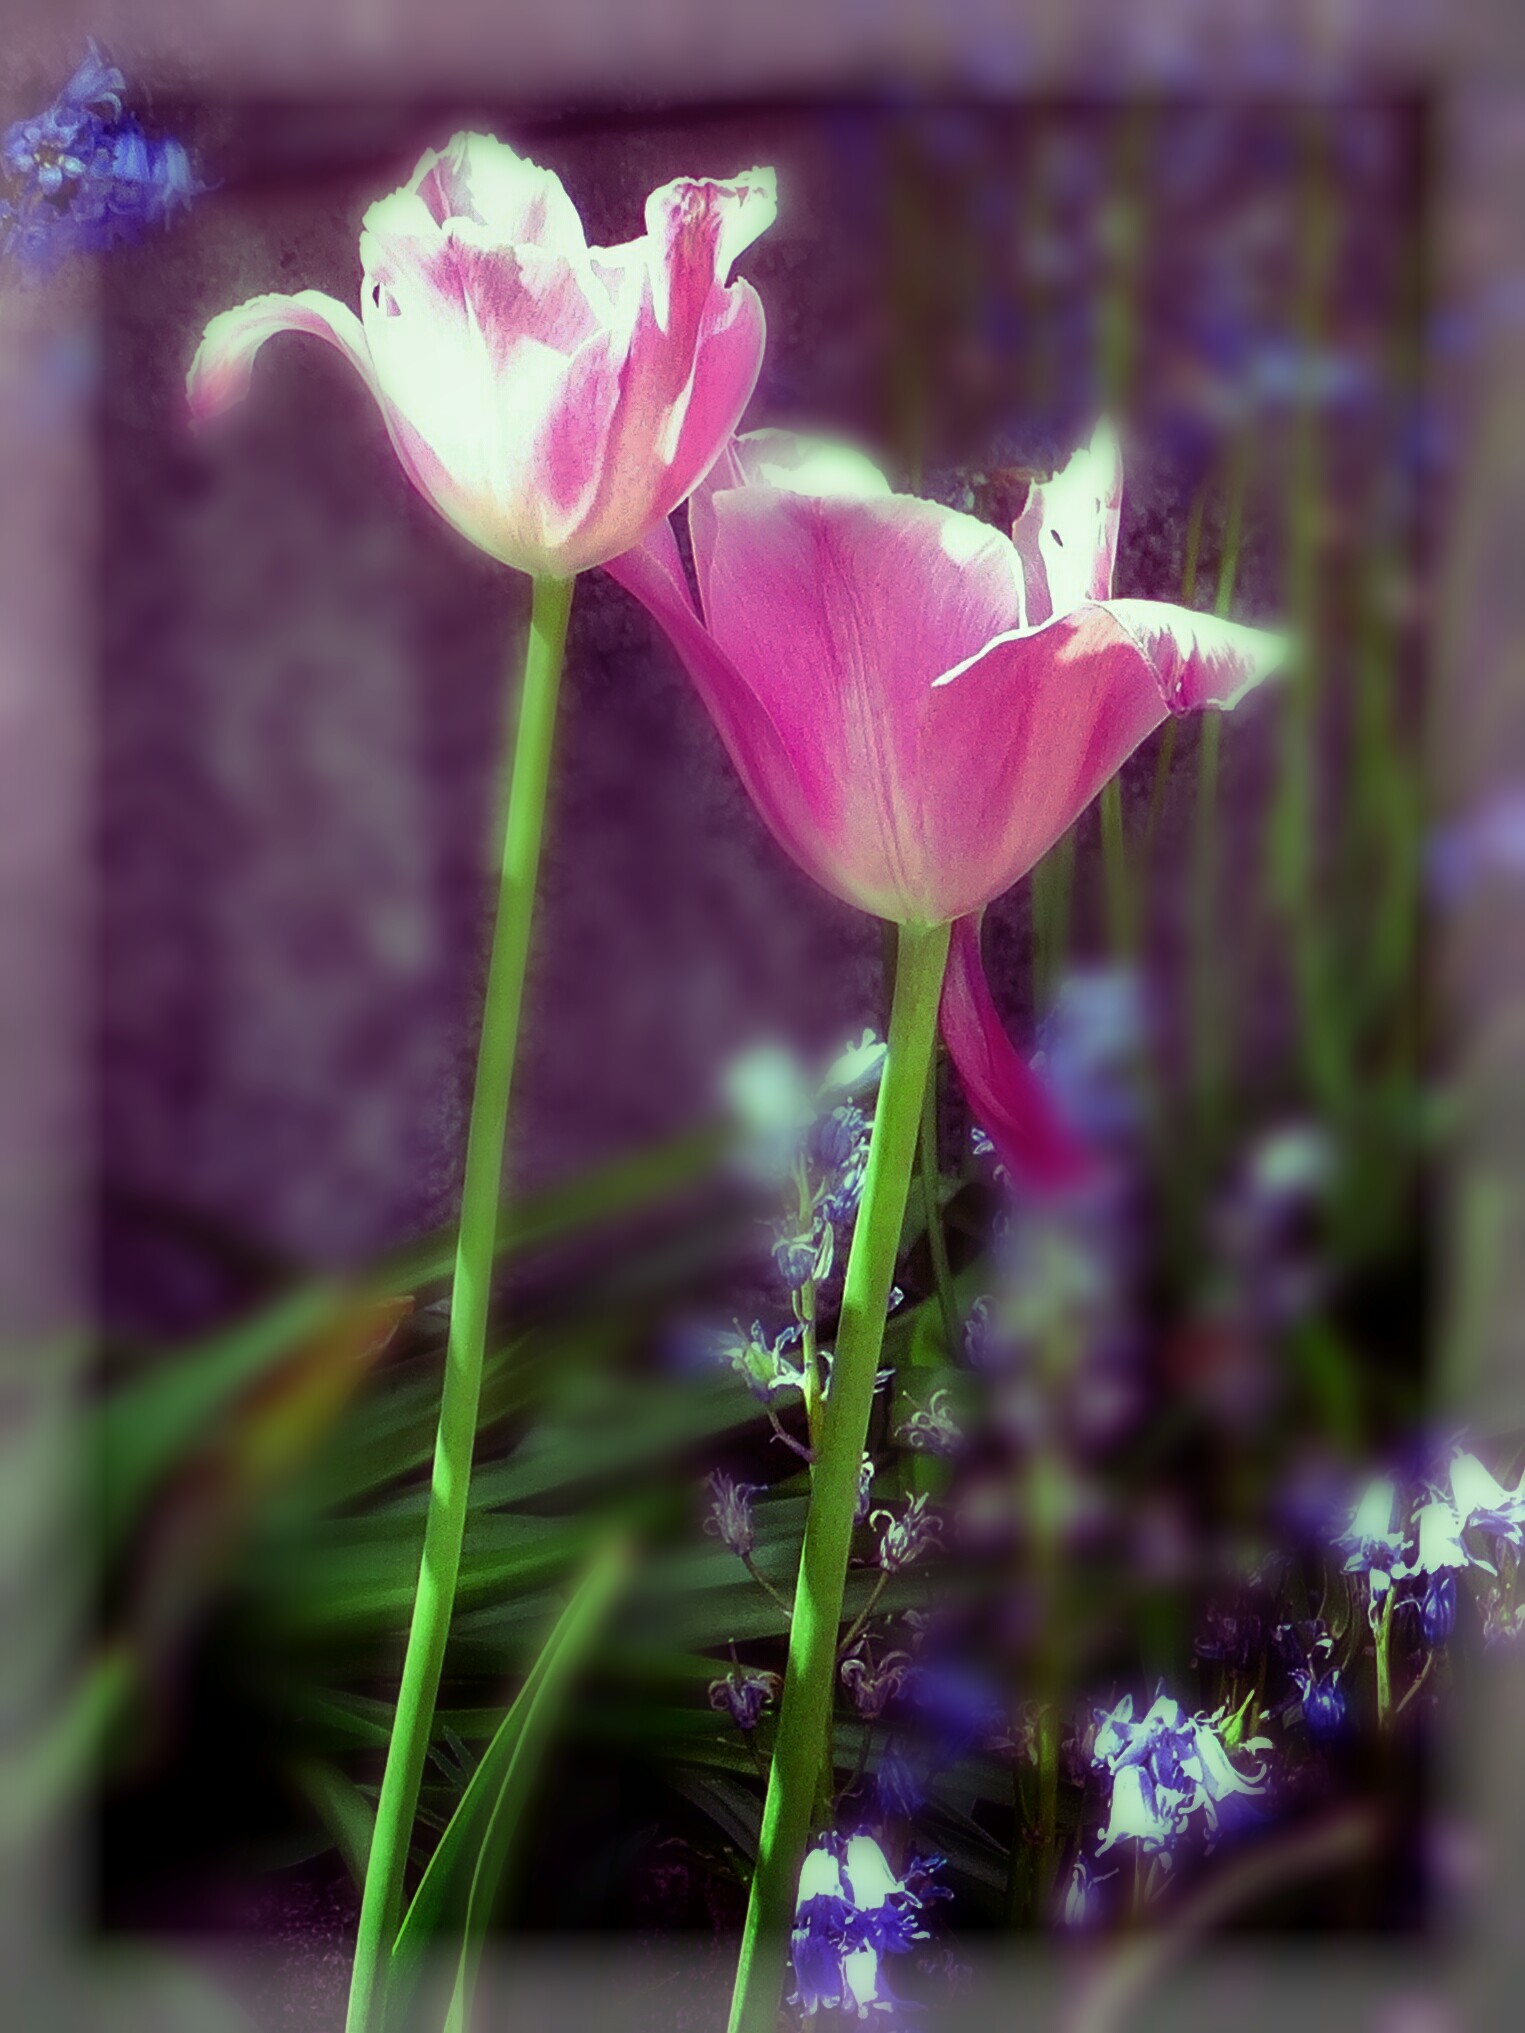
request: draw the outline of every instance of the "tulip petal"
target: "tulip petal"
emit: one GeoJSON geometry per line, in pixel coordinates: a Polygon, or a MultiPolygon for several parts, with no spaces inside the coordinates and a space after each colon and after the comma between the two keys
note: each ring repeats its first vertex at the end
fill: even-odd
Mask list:
{"type": "Polygon", "coordinates": [[[497,244],[536,248],[586,267],[589,256],[581,220],[558,175],[525,158],[496,137],[464,132],[454,135],[444,150],[425,152],[406,188],[417,196],[437,225],[466,220],[482,228],[497,244]]]}
{"type": "Polygon", "coordinates": [[[1168,713],[1237,701],[1279,662],[1284,646],[1276,636],[1161,603],[1126,601],[1087,604],[1037,629],[1008,633],[938,679],[917,763],[924,802],[937,821],[936,880],[923,905],[953,918],[989,902],[1034,865],[1168,713]]]}
{"type": "Polygon", "coordinates": [[[702,625],[687,586],[672,526],[663,522],[644,542],[606,563],[607,573],[640,601],[665,632],[689,674],[717,728],[749,796],[780,843],[813,879],[840,895],[845,894],[817,848],[815,831],[786,748],[764,703],[702,625]]]}
{"type": "Polygon", "coordinates": [[[1106,601],[1106,611],[1127,630],[1154,670],[1168,712],[1179,714],[1211,708],[1230,711],[1287,659],[1288,643],[1284,636],[1167,603],[1128,599],[1106,601]]]}
{"type": "Polygon", "coordinates": [[[305,291],[292,295],[276,293],[262,295],[217,315],[209,322],[187,375],[187,397],[192,415],[199,423],[216,416],[246,395],[254,358],[267,339],[283,331],[301,332],[322,339],[342,353],[376,395],[376,379],[361,323],[354,311],[321,291],[305,291]]]}
{"type": "Polygon", "coordinates": [[[713,491],[698,564],[714,638],[765,705],[791,757],[836,891],[882,917],[931,919],[925,899],[938,888],[939,815],[928,811],[921,778],[924,724],[934,713],[933,683],[948,652],[963,643],[971,654],[1016,616],[1019,598],[1017,557],[1004,535],[957,511],[907,497],[818,499],[766,486],[713,491]]]}
{"type": "Polygon", "coordinates": [[[980,951],[981,912],[960,918],[953,928],[940,1008],[940,1025],[975,1118],[991,1138],[1004,1165],[1017,1183],[1035,1192],[1062,1193],[1084,1186],[1096,1177],[1096,1161],[1061,1118],[1046,1088],[1011,1044],[989,990],[980,951]]]}
{"type": "Polygon", "coordinates": [[[1089,445],[1077,450],[1063,469],[1046,482],[1034,483],[1011,535],[1022,562],[1025,588],[1025,625],[1036,626],[1089,600],[1106,600],[1111,593],[1122,506],[1123,478],[1119,448],[1109,421],[1098,422],[1089,445]]]}

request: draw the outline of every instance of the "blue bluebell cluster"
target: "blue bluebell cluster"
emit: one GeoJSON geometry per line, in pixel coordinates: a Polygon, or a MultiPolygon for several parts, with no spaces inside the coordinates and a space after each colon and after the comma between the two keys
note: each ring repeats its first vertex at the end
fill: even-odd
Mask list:
{"type": "Polygon", "coordinates": [[[3,190],[0,194],[0,251],[33,270],[47,270],[70,256],[109,250],[167,222],[201,190],[185,147],[172,137],[151,137],[124,107],[125,79],[91,42],[85,58],[52,103],[41,112],[11,124],[0,147],[3,190]]]}
{"type": "Polygon", "coordinates": [[[1476,1571],[1497,1579],[1496,1555],[1501,1546],[1519,1550],[1525,1543],[1525,1477],[1513,1489],[1504,1486],[1473,1452],[1458,1446],[1439,1474],[1405,1485],[1393,1476],[1378,1476],[1367,1486],[1332,1539],[1335,1549],[1345,1555],[1345,1572],[1366,1579],[1369,1615],[1374,1627],[1391,1606],[1411,1612],[1426,1646],[1442,1646],[1453,1633],[1457,1610],[1457,1576],[1476,1571]]]}
{"type": "MultiPolygon", "coordinates": [[[[1244,1773],[1234,1763],[1225,1739],[1226,1717],[1189,1716],[1174,1698],[1161,1692],[1144,1715],[1135,1719],[1132,1695],[1126,1696],[1113,1710],[1097,1712],[1092,1762],[1111,1779],[1108,1821],[1095,1850],[1098,1858],[1120,1842],[1131,1841],[1146,1853],[1167,1857],[1185,1837],[1192,1836],[1210,1847],[1225,1831],[1260,1818],[1270,1779],[1263,1763],[1244,1773]]],[[[1269,1740],[1256,1737],[1235,1744],[1243,1752],[1269,1749],[1269,1740]]]]}
{"type": "Polygon", "coordinates": [[[885,1969],[885,1959],[905,1955],[930,1936],[923,1917],[926,1904],[943,1894],[936,1877],[943,1864],[940,1858],[917,1859],[901,1877],[893,1871],[877,1839],[862,1832],[845,1839],[825,1836],[807,1854],[800,1872],[791,1947],[795,1986],[792,2001],[805,2019],[826,2010],[863,2018],[898,2011],[906,2001],[893,1989],[885,1969]]]}

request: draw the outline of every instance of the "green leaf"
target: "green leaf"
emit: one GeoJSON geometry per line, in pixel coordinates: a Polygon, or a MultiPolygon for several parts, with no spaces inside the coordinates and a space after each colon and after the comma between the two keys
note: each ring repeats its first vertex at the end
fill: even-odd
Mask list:
{"type": "Polygon", "coordinates": [[[628,1553],[622,1544],[611,1544],[598,1556],[565,1609],[476,1770],[429,1863],[393,1945],[388,1976],[388,2011],[395,2015],[420,1976],[430,1943],[446,1933],[460,1940],[448,2028],[464,2027],[479,1946],[531,1789],[565,1705],[569,1687],[628,1572],[628,1553]]]}
{"type": "MultiPolygon", "coordinates": [[[[96,1446],[101,1464],[100,1540],[108,1555],[116,1549],[159,1484],[217,1414],[358,1305],[414,1292],[450,1275],[456,1236],[452,1225],[385,1259],[358,1288],[326,1277],[302,1283],[250,1318],[167,1354],[148,1371],[111,1392],[97,1416],[96,1446]]],[[[501,1209],[495,1241],[499,1258],[516,1256],[641,1207],[702,1177],[722,1147],[717,1131],[708,1128],[629,1157],[501,1209]]]]}
{"type": "Polygon", "coordinates": [[[357,1888],[362,1888],[374,1829],[374,1812],[368,1799],[348,1777],[326,1761],[312,1760],[296,1764],[291,1775],[298,1789],[319,1816],[357,1888]]]}

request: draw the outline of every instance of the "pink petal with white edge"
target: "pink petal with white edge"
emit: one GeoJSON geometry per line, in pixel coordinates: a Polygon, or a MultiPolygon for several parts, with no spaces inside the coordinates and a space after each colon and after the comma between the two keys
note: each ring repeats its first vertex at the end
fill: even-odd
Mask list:
{"type": "Polygon", "coordinates": [[[1063,469],[1047,482],[1034,483],[1011,534],[1025,575],[1025,625],[1037,626],[1089,600],[1106,600],[1111,594],[1122,507],[1123,477],[1119,446],[1109,421],[1098,422],[1089,445],[1077,450],[1063,469]]]}
{"type": "Polygon", "coordinates": [[[991,1138],[1001,1160],[1016,1183],[1032,1191],[1051,1194],[1071,1192],[1094,1182],[1098,1175],[1097,1161],[1061,1118],[1047,1090],[1009,1040],[989,990],[980,949],[981,913],[960,918],[953,927],[940,1010],[940,1028],[964,1087],[975,1120],[991,1138]]]}
{"type": "Polygon", "coordinates": [[[921,795],[938,844],[934,879],[924,902],[928,916],[960,917],[992,900],[1031,868],[1168,713],[1234,703],[1272,670],[1284,652],[1280,638],[1160,602],[1089,603],[1041,628],[1002,635],[937,680],[918,760],[921,795]]]}
{"type": "Polygon", "coordinates": [[[187,375],[187,398],[193,419],[201,423],[214,417],[246,396],[254,358],[267,340],[286,330],[317,337],[337,349],[361,376],[374,396],[378,390],[361,323],[354,311],[321,291],[305,291],[292,295],[275,293],[259,296],[215,316],[207,326],[187,375]]]}

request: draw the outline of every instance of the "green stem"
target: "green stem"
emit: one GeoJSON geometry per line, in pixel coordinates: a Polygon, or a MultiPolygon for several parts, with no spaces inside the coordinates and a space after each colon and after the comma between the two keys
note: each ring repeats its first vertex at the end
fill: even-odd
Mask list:
{"type": "Polygon", "coordinates": [[[957,1361],[960,1341],[960,1315],[949,1260],[939,1201],[938,1106],[937,1055],[935,1049],[930,1059],[924,1095],[918,1148],[920,1181],[934,1282],[941,1315],[948,1361],[957,1361]]]}
{"type": "Polygon", "coordinates": [[[861,1461],[872,1405],[890,1291],[900,1241],[949,939],[949,926],[901,927],[888,1045],[859,1211],[846,1274],[831,1382],[807,1517],[780,1715],[729,2024],[731,2033],[774,2033],[795,1895],[834,1697],[837,1652],[861,1461]]]}
{"type": "Polygon", "coordinates": [[[1386,1730],[1392,1711],[1391,1663],[1390,1658],[1390,1635],[1393,1607],[1393,1593],[1389,1590],[1374,1628],[1374,1642],[1377,1704],[1379,1728],[1386,1730]]]}
{"type": "Polygon", "coordinates": [[[379,2015],[382,1970],[400,1919],[404,1877],[457,1585],[480,1392],[508,1103],[518,1033],[560,677],[574,580],[536,578],[508,800],[499,895],[470,1120],[444,1379],[431,1489],[417,1589],[361,1906],[346,2033],[369,2033],[379,2015]]]}

